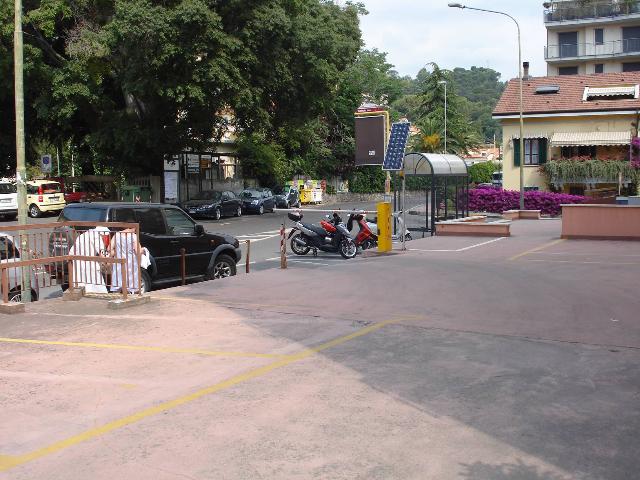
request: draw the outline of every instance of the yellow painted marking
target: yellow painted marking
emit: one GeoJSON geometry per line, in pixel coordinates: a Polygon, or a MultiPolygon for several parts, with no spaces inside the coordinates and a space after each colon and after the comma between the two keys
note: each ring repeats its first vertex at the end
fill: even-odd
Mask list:
{"type": "Polygon", "coordinates": [[[5,455],[0,455],[0,471],[3,471],[11,468],[17,465],[18,465],[17,460],[18,457],[11,456],[5,455]]]}
{"type": "Polygon", "coordinates": [[[8,470],[15,467],[57,452],[145,419],[173,409],[201,398],[221,391],[242,383],[265,375],[275,370],[310,357],[316,353],[328,349],[373,332],[391,324],[397,323],[409,317],[403,317],[391,320],[380,322],[322,344],[288,356],[267,365],[253,369],[187,395],[145,409],[133,414],[85,431],[26,454],[9,457],[0,457],[0,472],[8,470]]]}
{"type": "Polygon", "coordinates": [[[530,259],[526,261],[533,262],[550,263],[573,264],[586,264],[591,265],[595,264],[600,265],[623,265],[625,266],[640,265],[640,263],[636,262],[619,262],[597,261],[590,261],[568,260],[564,260],[542,259],[530,259]]]}
{"type": "Polygon", "coordinates": [[[137,388],[137,385],[133,384],[120,384],[121,387],[127,389],[133,389],[137,388]]]}
{"type": "Polygon", "coordinates": [[[53,341],[30,339],[4,338],[0,338],[0,342],[10,343],[43,345],[64,346],[120,350],[142,351],[168,353],[179,353],[200,355],[207,356],[230,357],[270,358],[280,358],[287,357],[287,355],[259,353],[226,351],[215,351],[196,349],[166,347],[111,344],[77,342],[53,341]]]}
{"type": "Polygon", "coordinates": [[[296,305],[288,305],[262,304],[237,300],[239,301],[230,301],[226,302],[222,301],[213,301],[197,298],[174,297],[164,296],[152,297],[158,300],[183,302],[204,303],[211,305],[218,305],[222,307],[245,306],[256,307],[279,308],[287,307],[290,308],[299,308],[302,306],[296,305]]]}
{"type": "Polygon", "coordinates": [[[553,241],[537,247],[526,251],[516,255],[509,258],[508,261],[513,261],[523,257],[530,254],[543,250],[558,244],[565,241],[565,239],[560,239],[553,241]]]}

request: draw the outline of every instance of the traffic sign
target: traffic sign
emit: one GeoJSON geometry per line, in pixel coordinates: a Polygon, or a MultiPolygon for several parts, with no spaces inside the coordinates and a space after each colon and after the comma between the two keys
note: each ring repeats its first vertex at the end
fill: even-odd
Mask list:
{"type": "Polygon", "coordinates": [[[43,173],[50,173],[51,171],[51,166],[52,162],[50,154],[46,154],[41,156],[41,163],[40,168],[43,173]]]}
{"type": "Polygon", "coordinates": [[[406,145],[408,140],[410,124],[409,122],[397,122],[392,124],[392,127],[382,169],[386,171],[397,171],[402,170],[406,145]]]}

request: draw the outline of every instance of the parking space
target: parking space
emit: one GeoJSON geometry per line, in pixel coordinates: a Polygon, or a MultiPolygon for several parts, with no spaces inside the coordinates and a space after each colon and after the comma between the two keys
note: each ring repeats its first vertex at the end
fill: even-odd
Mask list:
{"type": "Polygon", "coordinates": [[[636,309],[639,250],[634,242],[560,241],[558,222],[514,222],[513,237],[505,239],[433,238],[408,242],[409,252],[386,256],[368,255],[345,262],[336,255],[289,259],[289,269],[280,271],[275,254],[264,261],[276,263],[267,271],[154,292],[151,304],[115,313],[97,300],[37,302],[21,315],[0,319],[0,479],[171,479],[180,478],[287,479],[291,478],[442,479],[628,480],[640,469],[635,439],[640,416],[638,403],[640,332],[636,309]]]}

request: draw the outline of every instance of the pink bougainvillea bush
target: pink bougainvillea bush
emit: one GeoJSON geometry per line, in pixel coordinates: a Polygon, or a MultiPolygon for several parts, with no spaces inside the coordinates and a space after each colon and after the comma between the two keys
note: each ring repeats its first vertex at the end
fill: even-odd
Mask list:
{"type": "MultiPolygon", "coordinates": [[[[519,192],[517,191],[486,189],[473,189],[469,191],[469,210],[475,212],[502,213],[508,210],[514,210],[519,209],[519,192]]],[[[587,203],[588,197],[581,196],[539,191],[527,191],[525,194],[525,209],[530,210],[540,210],[542,214],[551,215],[555,216],[561,214],[561,204],[572,204],[587,203]]]]}

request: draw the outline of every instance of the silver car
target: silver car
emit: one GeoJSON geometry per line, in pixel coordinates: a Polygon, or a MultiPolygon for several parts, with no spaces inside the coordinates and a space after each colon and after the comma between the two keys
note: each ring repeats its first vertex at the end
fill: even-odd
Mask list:
{"type": "MultiPolygon", "coordinates": [[[[16,262],[20,260],[19,244],[15,240],[13,236],[6,233],[0,232],[0,263],[4,264],[8,264],[16,262]]],[[[21,292],[22,290],[22,278],[21,267],[7,268],[9,293],[9,302],[21,302],[22,298],[21,292]]],[[[36,271],[38,268],[43,269],[43,267],[31,267],[31,291],[32,301],[37,301],[39,294],[39,288],[36,271]]],[[[1,290],[1,282],[0,285],[0,291],[2,294],[0,301],[4,293],[1,290]]]]}

